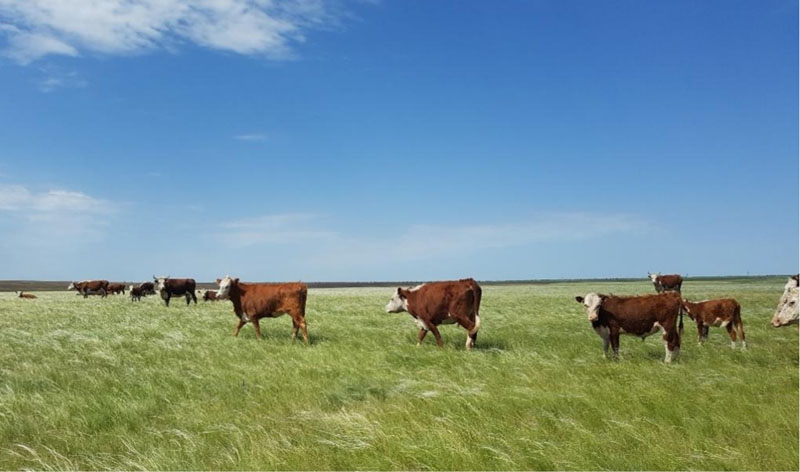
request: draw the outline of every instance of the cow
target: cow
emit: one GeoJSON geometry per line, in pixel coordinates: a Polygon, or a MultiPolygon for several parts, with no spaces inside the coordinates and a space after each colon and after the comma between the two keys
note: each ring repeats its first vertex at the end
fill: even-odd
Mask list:
{"type": "Polygon", "coordinates": [[[35,295],[31,294],[26,294],[22,292],[24,291],[17,291],[18,298],[29,299],[37,299],[37,297],[35,295]]]}
{"type": "Polygon", "coordinates": [[[742,349],[746,348],[746,343],[741,316],[741,308],[739,303],[735,299],[729,298],[694,302],[684,299],[682,302],[682,309],[690,318],[696,322],[698,330],[698,341],[701,344],[708,339],[709,326],[722,326],[726,328],[731,339],[731,348],[734,349],[736,345],[737,331],[742,344],[742,349]]]}
{"type": "Polygon", "coordinates": [[[75,290],[85,298],[88,298],[88,295],[93,294],[101,295],[104,299],[108,293],[108,288],[109,282],[106,280],[85,280],[80,282],[73,282],[69,285],[68,290],[75,290]]]}
{"type": "Polygon", "coordinates": [[[470,350],[474,346],[481,323],[479,313],[482,290],[475,280],[470,278],[453,281],[430,282],[408,289],[398,288],[384,308],[387,313],[408,312],[413,318],[419,328],[417,345],[420,346],[428,331],[434,334],[438,347],[444,347],[438,328],[439,325],[457,323],[467,330],[466,349],[470,350]]]}
{"type": "Polygon", "coordinates": [[[681,288],[683,279],[679,274],[665,275],[658,273],[653,274],[648,272],[648,276],[658,293],[661,293],[667,291],[672,291],[681,292],[681,288]]]}
{"type": "Polygon", "coordinates": [[[108,290],[109,294],[118,294],[120,293],[125,294],[125,292],[126,288],[124,283],[110,283],[109,282],[107,291],[108,290]]]}
{"type": "Polygon", "coordinates": [[[776,328],[793,324],[797,324],[800,319],[800,308],[798,305],[798,297],[800,294],[800,275],[795,275],[790,277],[784,287],[784,291],[780,299],[777,307],[771,321],[772,326],[776,328]]]}
{"type": "Polygon", "coordinates": [[[217,301],[218,299],[217,295],[217,291],[213,290],[205,290],[204,292],[203,290],[202,298],[204,302],[207,301],[217,301]]]}
{"type": "Polygon", "coordinates": [[[159,277],[153,276],[156,283],[156,287],[167,307],[172,296],[185,296],[187,305],[193,300],[197,305],[197,298],[195,294],[196,283],[194,279],[190,278],[181,278],[159,277]]]}
{"type": "Polygon", "coordinates": [[[131,285],[129,287],[129,292],[132,303],[134,301],[140,301],[143,296],[145,295],[143,290],[141,286],[135,287],[137,286],[131,285]]]}
{"type": "Polygon", "coordinates": [[[233,305],[234,312],[238,319],[234,332],[234,337],[238,336],[240,329],[248,322],[252,322],[257,339],[261,339],[259,320],[266,317],[274,318],[286,314],[291,316],[293,324],[293,329],[291,337],[293,341],[297,338],[298,330],[302,330],[302,334],[305,344],[309,343],[305,318],[305,311],[307,296],[307,285],[299,282],[289,283],[245,283],[227,275],[222,279],[215,279],[219,287],[216,295],[216,299],[229,299],[233,305]]]}
{"type": "Polygon", "coordinates": [[[680,335],[683,323],[680,294],[672,292],[654,295],[632,296],[625,297],[590,293],[584,297],[578,296],[574,299],[583,305],[588,318],[597,334],[603,341],[603,352],[607,356],[610,342],[614,360],[618,360],[619,342],[619,334],[629,334],[643,338],[661,331],[665,352],[664,363],[669,363],[677,358],[680,351],[680,335]],[[681,325],[677,326],[679,316],[681,325]]]}
{"type": "Polygon", "coordinates": [[[153,295],[155,295],[155,284],[152,282],[141,282],[138,287],[142,290],[142,296],[153,295]]]}

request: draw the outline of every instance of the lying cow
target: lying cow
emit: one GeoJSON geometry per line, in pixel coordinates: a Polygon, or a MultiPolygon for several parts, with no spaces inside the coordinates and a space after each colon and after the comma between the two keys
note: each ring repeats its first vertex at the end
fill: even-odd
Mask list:
{"type": "Polygon", "coordinates": [[[709,300],[695,303],[684,299],[682,303],[682,309],[697,324],[699,341],[701,344],[708,339],[709,326],[713,326],[717,327],[722,326],[726,328],[731,339],[731,349],[735,348],[737,335],[737,330],[741,340],[742,348],[746,348],[746,343],[741,316],[741,308],[739,304],[736,300],[729,298],[723,299],[709,300]]]}
{"type": "Polygon", "coordinates": [[[227,275],[224,279],[216,279],[219,289],[216,294],[216,299],[229,299],[232,303],[238,322],[233,335],[238,336],[240,329],[248,322],[252,322],[257,339],[261,338],[259,319],[267,317],[277,317],[287,313],[291,316],[293,324],[292,341],[297,338],[298,329],[302,330],[304,342],[308,344],[307,326],[305,320],[305,310],[307,295],[307,285],[303,283],[244,283],[227,275]]]}
{"type": "Polygon", "coordinates": [[[156,287],[161,297],[165,302],[167,307],[172,296],[178,297],[185,296],[187,305],[193,300],[197,305],[197,298],[195,294],[196,284],[195,280],[191,278],[181,278],[159,277],[153,276],[156,283],[156,287]]]}
{"type": "Polygon", "coordinates": [[[109,294],[115,294],[113,295],[120,294],[120,293],[125,294],[125,292],[126,288],[124,283],[109,283],[108,286],[108,290],[107,288],[109,294]]]}
{"type": "Polygon", "coordinates": [[[784,290],[772,319],[771,323],[773,327],[780,327],[792,324],[797,324],[800,319],[800,308],[798,305],[798,297],[800,294],[800,276],[796,275],[789,278],[784,287],[784,290]]]}
{"type": "Polygon", "coordinates": [[[661,275],[660,273],[652,274],[648,272],[648,276],[658,293],[661,293],[667,291],[673,291],[680,292],[683,280],[681,276],[677,274],[667,275],[661,275]]]}
{"type": "Polygon", "coordinates": [[[216,301],[218,300],[217,291],[213,290],[205,290],[204,292],[203,290],[202,298],[204,302],[209,301],[216,301]]]}
{"type": "Polygon", "coordinates": [[[35,295],[31,294],[26,294],[22,292],[24,291],[17,291],[18,298],[29,299],[37,299],[37,297],[35,295]]]}
{"type": "Polygon", "coordinates": [[[106,280],[86,280],[79,282],[73,282],[69,285],[68,290],[75,290],[85,298],[89,295],[99,295],[104,298],[107,296],[109,282],[106,280]]]}
{"type": "Polygon", "coordinates": [[[408,312],[414,319],[419,328],[417,345],[421,344],[428,331],[432,331],[439,347],[444,346],[438,329],[438,325],[457,323],[467,330],[466,348],[470,349],[474,346],[481,323],[479,313],[482,290],[478,284],[472,279],[463,279],[456,281],[447,281],[426,283],[416,287],[407,289],[398,288],[385,307],[386,313],[408,312]]]}
{"type": "Polygon", "coordinates": [[[680,350],[680,333],[683,325],[680,294],[669,292],[664,294],[623,297],[590,293],[583,297],[577,296],[574,300],[584,305],[587,316],[594,329],[603,341],[603,352],[607,357],[609,342],[613,350],[613,359],[618,360],[619,342],[619,334],[629,334],[643,338],[661,331],[666,353],[664,360],[667,364],[678,357],[680,350]],[[677,322],[680,316],[680,327],[677,322]]]}

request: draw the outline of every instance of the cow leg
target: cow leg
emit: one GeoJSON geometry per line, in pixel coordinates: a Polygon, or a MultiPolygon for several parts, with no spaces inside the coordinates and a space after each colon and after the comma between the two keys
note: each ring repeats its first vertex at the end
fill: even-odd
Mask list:
{"type": "Polygon", "coordinates": [[[610,330],[609,335],[609,341],[610,341],[613,353],[613,358],[615,361],[619,359],[619,337],[620,335],[619,330],[610,330]]]}
{"type": "Polygon", "coordinates": [[[736,321],[736,327],[740,337],[742,345],[742,349],[746,349],[746,345],[745,334],[743,328],[743,324],[741,318],[737,318],[736,321]]]}
{"type": "Polygon", "coordinates": [[[257,340],[262,338],[258,319],[254,317],[252,320],[252,322],[255,332],[257,340]]]}
{"type": "Polygon", "coordinates": [[[291,338],[292,341],[296,341],[297,336],[299,328],[299,324],[293,317],[292,321],[293,325],[293,329],[292,333],[291,338]]]}
{"type": "Polygon", "coordinates": [[[665,363],[670,363],[678,357],[680,348],[680,338],[674,326],[672,328],[663,330],[662,338],[665,348],[665,363]]]}
{"type": "Polygon", "coordinates": [[[465,345],[467,350],[470,350],[474,345],[474,343],[477,337],[477,333],[480,326],[479,318],[474,322],[466,318],[467,319],[458,318],[457,323],[466,329],[468,334],[467,333],[466,343],[465,345]]]}
{"type": "Polygon", "coordinates": [[[702,345],[705,339],[705,329],[703,323],[698,319],[697,323],[698,335],[698,342],[701,346],[702,345]]]}
{"type": "Polygon", "coordinates": [[[165,303],[168,308],[170,300],[170,299],[169,295],[168,297],[164,299],[165,303]]]}
{"type": "Polygon", "coordinates": [[[418,341],[416,345],[419,346],[421,345],[428,331],[429,330],[423,329],[425,328],[420,328],[418,335],[418,341]]]}
{"type": "Polygon", "coordinates": [[[101,296],[102,298],[106,298],[108,294],[108,292],[104,289],[101,288],[101,296]]]}
{"type": "Polygon", "coordinates": [[[437,344],[440,348],[443,347],[443,342],[440,334],[437,327],[431,323],[429,326],[431,331],[434,335],[436,339],[437,344]]]}
{"type": "MultiPolygon", "coordinates": [[[[197,298],[195,293],[193,289],[190,293],[191,296],[196,306],[197,302],[197,298]]],[[[188,305],[188,300],[187,303],[188,305]]]]}
{"type": "Polygon", "coordinates": [[[735,349],[736,343],[736,332],[733,323],[730,323],[725,326],[727,330],[731,340],[731,349],[735,349]]]}
{"type": "Polygon", "coordinates": [[[191,294],[187,292],[185,295],[186,302],[187,306],[190,305],[191,301],[191,294]]]}
{"type": "Polygon", "coordinates": [[[304,318],[300,318],[300,326],[305,344],[307,345],[309,344],[309,340],[307,330],[307,326],[304,318]]]}
{"type": "Polygon", "coordinates": [[[238,337],[240,330],[240,329],[248,322],[241,318],[240,317],[235,328],[234,333],[234,337],[238,337]]]}

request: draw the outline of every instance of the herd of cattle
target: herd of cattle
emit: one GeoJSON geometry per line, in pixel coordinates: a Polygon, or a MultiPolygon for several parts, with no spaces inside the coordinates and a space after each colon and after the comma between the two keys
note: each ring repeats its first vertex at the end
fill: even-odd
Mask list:
{"type": "MultiPolygon", "coordinates": [[[[699,343],[707,340],[709,326],[725,327],[731,339],[731,347],[735,348],[738,335],[742,348],[747,347],[739,303],[731,298],[692,302],[680,296],[683,279],[680,275],[648,274],[658,294],[653,295],[621,296],[592,293],[574,298],[582,304],[594,330],[602,340],[605,355],[611,345],[614,359],[618,358],[620,334],[634,335],[643,339],[652,334],[661,333],[665,348],[665,362],[670,362],[679,355],[684,313],[697,324],[699,343]]],[[[132,301],[158,293],[168,307],[172,297],[183,297],[188,305],[200,295],[204,301],[230,300],[238,320],[234,332],[235,337],[246,323],[252,323],[257,337],[261,337],[259,319],[289,314],[293,323],[292,340],[301,330],[304,341],[308,343],[305,314],[308,286],[302,283],[246,283],[229,276],[216,280],[218,290],[197,291],[194,278],[154,277],[153,281],[129,286],[128,290],[132,301]]],[[[478,283],[470,278],[453,281],[428,282],[409,289],[397,288],[385,307],[387,313],[409,312],[419,329],[418,346],[431,331],[439,347],[443,345],[438,326],[444,324],[458,324],[467,331],[466,349],[474,347],[481,324],[479,313],[482,291],[478,283]]],[[[798,323],[798,294],[800,290],[800,275],[793,275],[787,282],[771,323],[775,327],[798,323]]],[[[109,294],[125,293],[126,285],[105,280],[86,280],[72,283],[67,287],[85,298],[92,294],[105,297],[109,294]]],[[[17,292],[20,298],[36,299],[35,295],[17,292]]]]}

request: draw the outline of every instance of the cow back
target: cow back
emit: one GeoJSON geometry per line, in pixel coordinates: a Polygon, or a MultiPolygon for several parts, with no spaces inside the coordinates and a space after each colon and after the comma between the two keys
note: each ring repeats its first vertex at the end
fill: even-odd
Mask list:
{"type": "Polygon", "coordinates": [[[681,297],[676,293],[663,293],[656,295],[633,296],[629,297],[605,296],[600,308],[599,319],[594,323],[602,326],[617,325],[627,333],[638,334],[648,333],[652,330],[654,323],[658,322],[662,327],[674,326],[675,320],[681,312],[681,297]]]}
{"type": "Polygon", "coordinates": [[[230,297],[236,311],[242,311],[250,316],[275,316],[286,313],[294,313],[304,317],[307,294],[307,285],[303,283],[241,283],[237,283],[237,289],[231,291],[230,297]]]}

